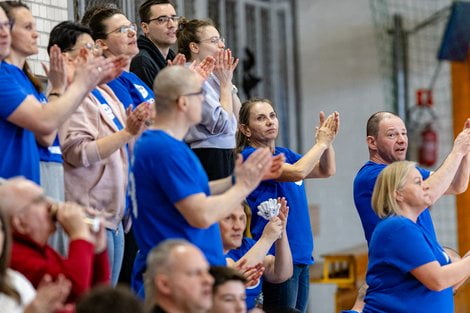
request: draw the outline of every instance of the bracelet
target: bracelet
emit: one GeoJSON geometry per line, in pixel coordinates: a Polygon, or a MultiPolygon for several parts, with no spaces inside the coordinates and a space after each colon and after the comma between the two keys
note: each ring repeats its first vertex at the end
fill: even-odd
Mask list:
{"type": "Polygon", "coordinates": [[[49,94],[48,97],[54,96],[59,97],[61,96],[61,93],[55,92],[53,92],[49,94]]]}

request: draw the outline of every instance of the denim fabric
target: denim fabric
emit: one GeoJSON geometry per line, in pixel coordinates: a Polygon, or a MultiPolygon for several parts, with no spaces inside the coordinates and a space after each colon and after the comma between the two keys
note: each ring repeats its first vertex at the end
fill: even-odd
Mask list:
{"type": "Polygon", "coordinates": [[[107,249],[110,261],[111,275],[111,282],[114,287],[117,284],[122,265],[124,250],[124,235],[122,223],[120,223],[117,230],[106,229],[107,241],[107,249]]]}
{"type": "Polygon", "coordinates": [[[309,288],[309,265],[294,264],[293,269],[293,276],[285,282],[280,284],[271,284],[265,280],[263,284],[264,303],[263,307],[266,312],[281,308],[294,308],[303,313],[306,313],[308,300],[309,288]]]}

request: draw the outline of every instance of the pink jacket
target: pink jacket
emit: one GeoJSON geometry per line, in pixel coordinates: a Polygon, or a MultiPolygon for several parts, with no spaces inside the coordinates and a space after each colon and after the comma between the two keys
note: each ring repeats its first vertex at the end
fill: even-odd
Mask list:
{"type": "MultiPolygon", "coordinates": [[[[128,159],[125,145],[105,159],[100,157],[96,140],[119,131],[117,126],[98,100],[90,93],[78,108],[62,126],[59,130],[59,137],[64,160],[65,200],[73,201],[105,213],[106,222],[105,227],[116,230],[121,221],[124,212],[126,189],[128,178],[128,159]]],[[[126,114],[123,106],[109,87],[102,84],[98,89],[104,97],[115,115],[124,127],[126,114]]]]}

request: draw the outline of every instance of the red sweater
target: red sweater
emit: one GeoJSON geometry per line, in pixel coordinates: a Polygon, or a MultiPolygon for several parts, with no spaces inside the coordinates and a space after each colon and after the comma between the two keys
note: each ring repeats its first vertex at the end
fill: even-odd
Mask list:
{"type": "Polygon", "coordinates": [[[72,284],[72,288],[67,302],[75,302],[79,296],[87,291],[96,284],[109,283],[110,279],[110,275],[109,262],[106,250],[99,254],[94,255],[94,245],[88,241],[79,239],[71,241],[69,245],[69,249],[68,258],[64,258],[60,255],[48,245],[41,246],[30,239],[23,236],[15,235],[13,243],[11,261],[11,268],[20,272],[30,280],[34,287],[37,287],[45,274],[51,275],[53,279],[57,278],[59,274],[63,274],[72,284]]]}

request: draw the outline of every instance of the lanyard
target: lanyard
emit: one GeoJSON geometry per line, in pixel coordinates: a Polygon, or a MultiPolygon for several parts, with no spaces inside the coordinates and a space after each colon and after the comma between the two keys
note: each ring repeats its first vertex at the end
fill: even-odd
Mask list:
{"type": "Polygon", "coordinates": [[[118,129],[118,130],[122,130],[124,128],[122,124],[114,113],[104,97],[103,97],[101,93],[98,89],[93,89],[92,93],[98,100],[99,101],[101,106],[104,110],[107,116],[112,119],[115,125],[118,129]]]}

